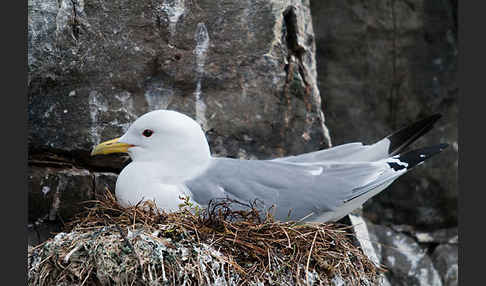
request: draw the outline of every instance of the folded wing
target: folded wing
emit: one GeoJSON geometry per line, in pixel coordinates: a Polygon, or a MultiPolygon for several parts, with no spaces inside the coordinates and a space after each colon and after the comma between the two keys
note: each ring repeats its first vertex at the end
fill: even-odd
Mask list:
{"type": "Polygon", "coordinates": [[[209,168],[201,175],[185,183],[186,188],[192,193],[192,199],[202,205],[207,205],[210,200],[228,198],[248,204],[256,199],[263,203],[263,207],[267,209],[273,206],[274,216],[280,220],[294,220],[303,218],[311,214],[308,219],[321,222],[337,220],[363,204],[367,200],[382,191],[400,176],[415,166],[446,148],[446,143],[435,146],[420,149],[373,162],[292,162],[281,160],[243,160],[224,158],[214,158],[209,168]]]}
{"type": "Polygon", "coordinates": [[[205,173],[190,181],[186,182],[186,186],[191,192],[195,201],[202,205],[207,205],[211,199],[226,198],[237,200],[243,203],[248,203],[258,199],[266,209],[274,205],[275,217],[280,220],[291,219],[300,219],[311,213],[318,215],[336,212],[343,204],[369,191],[366,187],[378,182],[393,179],[403,172],[394,170],[385,162],[333,163],[320,163],[308,164],[271,161],[243,160],[220,158],[215,158],[210,167],[205,173]]]}

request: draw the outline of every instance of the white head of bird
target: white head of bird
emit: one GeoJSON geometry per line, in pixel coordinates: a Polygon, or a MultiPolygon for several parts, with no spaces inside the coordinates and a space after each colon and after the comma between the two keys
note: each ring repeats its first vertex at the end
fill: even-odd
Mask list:
{"type": "Polygon", "coordinates": [[[174,169],[187,168],[188,174],[195,165],[203,166],[210,161],[210,151],[208,143],[203,130],[199,124],[191,118],[179,112],[168,110],[156,110],[145,114],[140,117],[131,125],[126,133],[119,138],[104,142],[100,144],[92,151],[92,155],[124,152],[128,153],[134,163],[167,162],[167,174],[170,174],[170,169],[174,169]],[[189,160],[184,160],[185,156],[189,160]]]}

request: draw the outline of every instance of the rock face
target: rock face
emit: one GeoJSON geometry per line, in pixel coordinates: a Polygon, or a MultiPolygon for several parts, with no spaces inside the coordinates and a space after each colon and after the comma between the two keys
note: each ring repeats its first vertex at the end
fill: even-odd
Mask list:
{"type": "Polygon", "coordinates": [[[426,254],[426,250],[412,239],[406,235],[399,233],[380,225],[368,225],[371,234],[370,235],[372,241],[378,241],[378,253],[380,253],[382,263],[390,270],[387,277],[392,285],[442,285],[441,279],[432,262],[431,258],[426,254]]]}
{"type": "Polygon", "coordinates": [[[385,273],[382,285],[457,285],[458,281],[458,258],[457,229],[445,229],[430,233],[415,232],[412,226],[401,227],[397,228],[380,225],[376,225],[359,216],[350,216],[355,227],[358,240],[363,248],[367,251],[367,255],[374,260],[375,259],[389,271],[385,273]]]}
{"type": "Polygon", "coordinates": [[[432,254],[432,258],[437,269],[439,273],[443,278],[444,283],[442,284],[445,286],[458,286],[458,248],[457,244],[442,244],[437,247],[432,254]]]}
{"type": "Polygon", "coordinates": [[[113,190],[116,180],[116,174],[110,173],[89,172],[88,170],[75,168],[59,168],[47,167],[43,165],[34,165],[29,168],[28,205],[28,217],[29,245],[36,245],[51,237],[53,232],[57,232],[61,231],[60,223],[68,222],[73,216],[81,211],[88,205],[83,202],[99,198],[98,196],[108,189],[113,190]]]}
{"type": "Polygon", "coordinates": [[[93,145],[103,140],[121,135],[138,116],[150,110],[165,108],[179,110],[197,119],[206,130],[215,154],[237,157],[244,153],[263,158],[309,151],[329,146],[319,94],[316,84],[315,57],[315,45],[308,3],[299,1],[254,1],[250,3],[239,1],[166,1],[109,1],[62,1],[59,8],[56,1],[29,1],[29,117],[30,127],[29,146],[33,153],[45,150],[76,152],[79,157],[86,156],[93,145]]]}
{"type": "Polygon", "coordinates": [[[370,143],[417,119],[436,112],[445,115],[437,127],[414,145],[428,145],[443,142],[452,145],[437,159],[433,159],[401,178],[388,189],[365,205],[364,215],[375,223],[407,224],[420,232],[369,224],[370,238],[396,248],[376,248],[378,259],[392,270],[385,281],[392,285],[457,285],[457,239],[448,235],[457,225],[457,71],[457,1],[377,1],[373,2],[286,0],[223,1],[201,0],[144,0],[138,1],[28,0],[28,14],[29,220],[29,244],[34,245],[44,240],[82,208],[80,202],[94,199],[108,189],[113,190],[117,174],[129,160],[127,156],[116,155],[93,158],[89,156],[92,147],[101,141],[120,136],[137,117],[151,110],[165,108],[178,110],[195,118],[204,127],[214,155],[252,159],[264,159],[318,150],[333,145],[359,140],[370,143]]]}
{"type": "Polygon", "coordinates": [[[417,225],[427,230],[457,226],[457,170],[458,162],[457,123],[458,105],[457,66],[457,1],[376,1],[372,3],[352,1],[311,1],[312,18],[316,35],[318,84],[323,100],[323,108],[334,145],[361,140],[365,143],[372,143],[401,127],[433,113],[441,113],[443,117],[434,129],[412,146],[424,146],[445,143],[452,145],[440,157],[428,161],[394,183],[386,190],[365,204],[364,214],[376,223],[387,223],[417,225]]]}
{"type": "Polygon", "coordinates": [[[91,148],[101,141],[120,136],[138,116],[152,110],[165,108],[181,111],[193,117],[204,127],[214,155],[245,158],[269,158],[311,151],[328,147],[331,143],[324,121],[316,78],[314,33],[310,15],[309,2],[296,0],[216,1],[163,0],[159,1],[89,1],[77,0],[49,1],[29,0],[28,76],[29,154],[32,175],[29,191],[29,213],[31,222],[48,214],[49,219],[59,216],[67,220],[77,209],[70,206],[82,200],[94,198],[94,193],[104,189],[92,182],[96,178],[107,178],[93,172],[110,172],[112,177],[127,163],[127,156],[107,156],[94,159],[88,156],[91,148]],[[48,172],[53,180],[42,180],[48,172]],[[46,188],[53,190],[45,195],[46,188]],[[51,194],[61,194],[59,198],[51,194]]]}

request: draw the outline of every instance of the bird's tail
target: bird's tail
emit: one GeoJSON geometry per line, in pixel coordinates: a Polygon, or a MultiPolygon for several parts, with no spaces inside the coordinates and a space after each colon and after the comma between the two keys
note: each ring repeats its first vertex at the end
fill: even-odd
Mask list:
{"type": "Polygon", "coordinates": [[[391,168],[397,171],[401,170],[406,168],[408,170],[422,163],[429,158],[439,153],[449,146],[446,144],[439,144],[432,146],[423,148],[410,151],[406,153],[394,156],[388,159],[387,162],[391,168]]]}
{"type": "Polygon", "coordinates": [[[408,146],[420,137],[432,129],[434,125],[442,116],[439,114],[435,114],[428,117],[418,121],[395,132],[386,137],[386,138],[390,140],[390,144],[388,152],[391,156],[398,154],[404,150],[408,146]]]}

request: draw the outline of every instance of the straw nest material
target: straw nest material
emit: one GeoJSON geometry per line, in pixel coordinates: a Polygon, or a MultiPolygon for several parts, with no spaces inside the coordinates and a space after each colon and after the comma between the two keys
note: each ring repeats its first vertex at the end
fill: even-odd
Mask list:
{"type": "Polygon", "coordinates": [[[130,208],[122,208],[109,191],[103,199],[92,202],[90,207],[67,226],[66,232],[61,233],[28,251],[28,285],[375,285],[379,283],[381,269],[373,264],[360,248],[354,245],[350,227],[336,224],[305,224],[297,222],[278,222],[267,213],[263,218],[253,204],[246,210],[232,210],[230,201],[213,202],[205,209],[194,208],[186,197],[179,212],[169,213],[158,210],[152,201],[147,201],[130,208]]]}

